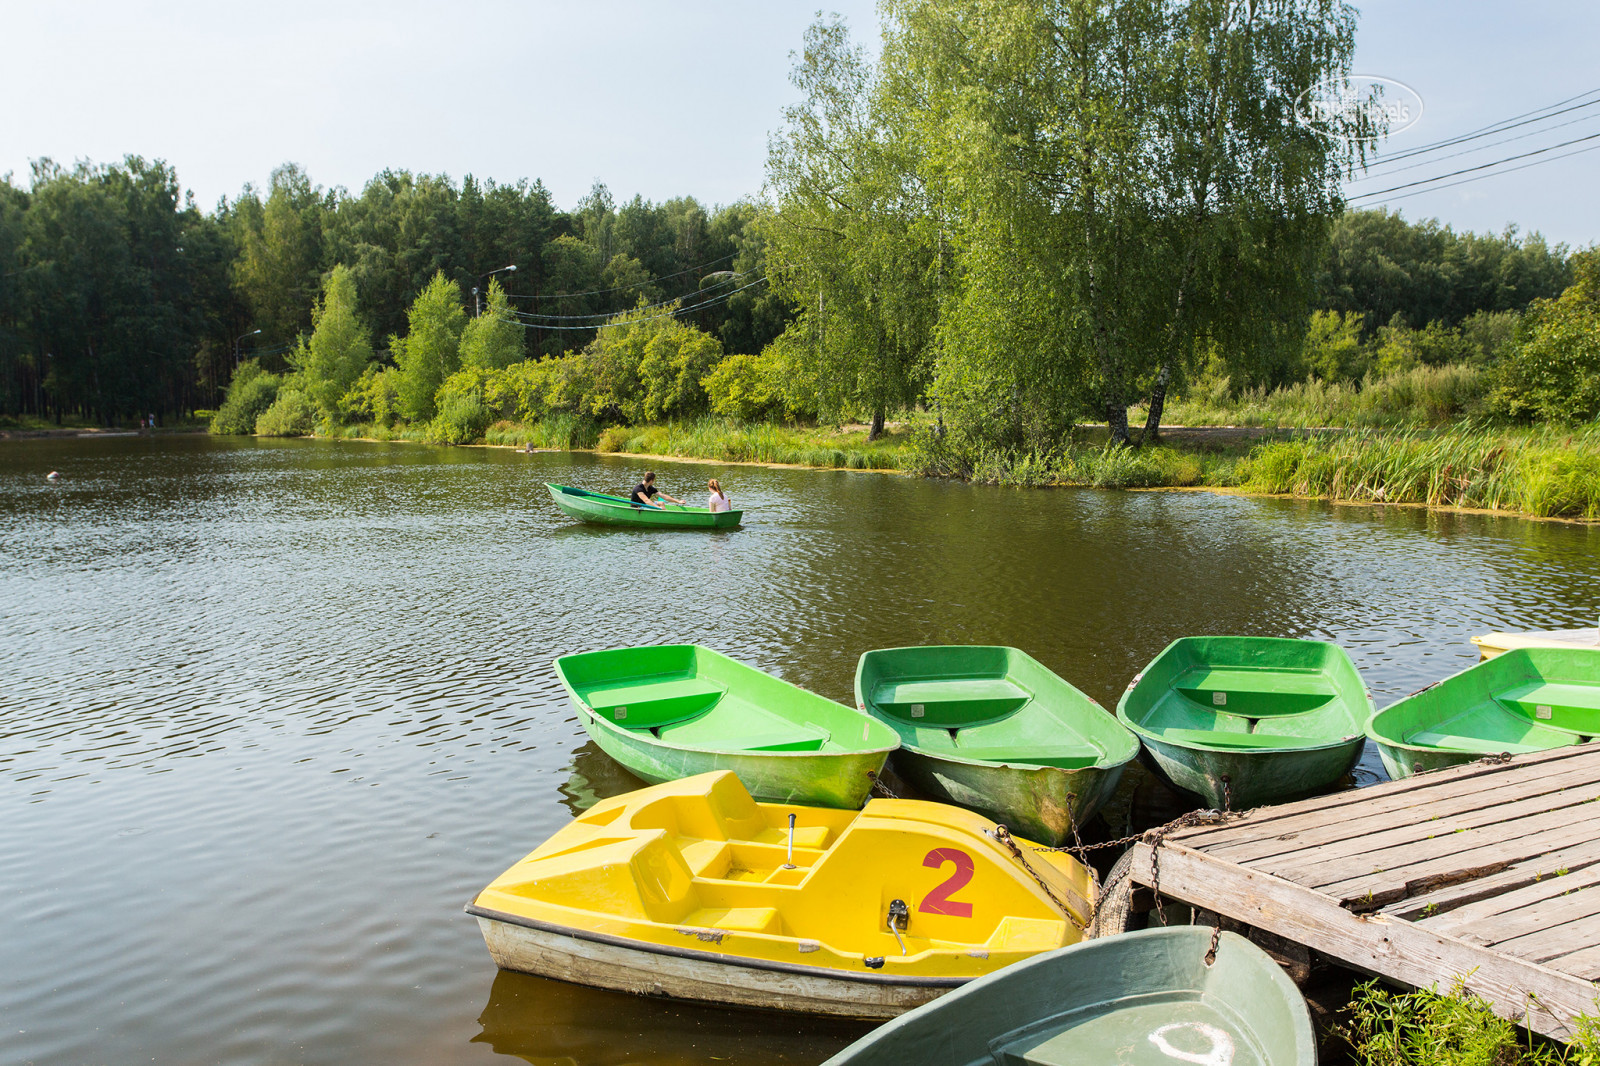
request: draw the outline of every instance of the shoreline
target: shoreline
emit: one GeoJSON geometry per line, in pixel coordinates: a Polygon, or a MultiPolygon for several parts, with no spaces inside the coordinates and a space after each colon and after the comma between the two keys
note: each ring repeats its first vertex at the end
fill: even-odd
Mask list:
{"type": "MultiPolygon", "coordinates": [[[[1287,500],[1380,510],[1384,508],[1402,508],[1448,514],[1511,519],[1582,526],[1600,526],[1600,518],[1564,516],[1544,516],[1510,510],[1410,501],[1363,500],[1314,495],[1262,492],[1234,486],[1180,485],[1127,486],[1118,488],[1071,484],[1051,484],[1035,486],[991,486],[999,488],[1032,489],[1088,489],[1097,491],[1148,492],[1200,492],[1249,498],[1287,500]]],[[[530,452],[524,446],[481,442],[467,445],[433,445],[440,447],[466,447],[506,450],[523,454],[578,453],[638,460],[652,460],[698,464],[895,475],[905,477],[921,476],[900,468],[871,468],[724,459],[677,454],[603,451],[596,448],[535,448],[530,452]]],[[[366,443],[390,443],[421,444],[425,442],[357,437],[323,438],[302,438],[366,443]]],[[[1248,432],[1259,427],[1204,427],[1245,431],[1251,438],[1258,434],[1248,432]]],[[[925,475],[932,478],[978,484],[970,479],[925,475]]]]}

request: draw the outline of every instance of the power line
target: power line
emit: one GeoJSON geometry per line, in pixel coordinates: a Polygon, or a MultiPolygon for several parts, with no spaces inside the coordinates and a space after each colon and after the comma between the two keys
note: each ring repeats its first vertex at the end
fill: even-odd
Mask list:
{"type": "Polygon", "coordinates": [[[670,274],[652,278],[646,281],[611,288],[571,293],[545,294],[508,294],[511,298],[522,299],[560,299],[591,295],[598,295],[638,288],[660,281],[694,272],[701,269],[736,257],[739,253],[735,252],[701,264],[670,274]]]}
{"type": "MultiPolygon", "coordinates": [[[[607,319],[620,312],[601,312],[576,315],[548,315],[540,313],[519,311],[511,311],[521,319],[532,320],[573,321],[593,319],[607,319]]],[[[629,311],[652,310],[679,302],[683,297],[673,299],[629,309],[629,311]]],[[[752,272],[749,271],[737,274],[732,274],[727,281],[748,276],[752,272]]]]}
{"type": "Polygon", "coordinates": [[[622,321],[608,321],[586,326],[548,326],[511,319],[501,318],[500,321],[518,325],[525,329],[576,331],[596,330],[675,317],[676,315],[704,309],[728,301],[736,294],[766,282],[768,278],[762,277],[735,290],[704,302],[679,308],[668,313],[650,316],[645,318],[629,318],[622,321]]]}
{"type": "Polygon", "coordinates": [[[1428,185],[1449,178],[1480,171],[1506,163],[1539,155],[1575,144],[1600,139],[1600,132],[1517,155],[1425,179],[1351,197],[1352,200],[1366,199],[1423,185],[1428,185]]]}
{"type": "Polygon", "coordinates": [[[1429,193],[1484,179],[1496,177],[1536,166],[1600,149],[1599,143],[1561,155],[1537,160],[1490,174],[1480,174],[1433,188],[1423,189],[1393,197],[1388,197],[1384,202],[1391,202],[1429,193]]]}
{"type": "Polygon", "coordinates": [[[1396,162],[1476,139],[1545,120],[1575,110],[1600,104],[1600,98],[1570,107],[1562,106],[1600,92],[1598,87],[1543,107],[1491,123],[1475,130],[1411,149],[1373,165],[1396,162]]]}
{"type": "MultiPolygon", "coordinates": [[[[1395,174],[1441,162],[1445,160],[1484,151],[1489,148],[1540,135],[1575,124],[1591,121],[1600,118],[1600,114],[1590,114],[1553,126],[1467,149],[1447,155],[1435,157],[1394,169],[1376,177],[1380,179],[1388,178],[1395,174]]],[[[1369,174],[1353,180],[1358,181],[1371,180],[1375,177],[1369,174]]],[[[1375,166],[1383,166],[1381,162],[1375,166]]]]}

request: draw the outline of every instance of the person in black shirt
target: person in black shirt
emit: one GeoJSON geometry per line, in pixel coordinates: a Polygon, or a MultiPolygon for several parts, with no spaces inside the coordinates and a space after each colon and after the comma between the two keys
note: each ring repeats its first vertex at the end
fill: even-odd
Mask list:
{"type": "Polygon", "coordinates": [[[646,472],[641,482],[632,489],[629,499],[634,506],[658,506],[655,502],[655,497],[659,496],[663,499],[683,506],[683,501],[659,491],[654,484],[655,476],[654,472],[646,472]]]}

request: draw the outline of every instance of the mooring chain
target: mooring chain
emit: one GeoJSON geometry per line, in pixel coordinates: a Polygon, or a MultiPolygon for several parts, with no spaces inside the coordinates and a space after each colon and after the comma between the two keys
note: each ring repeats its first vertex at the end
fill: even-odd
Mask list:
{"type": "MultiPolygon", "coordinates": [[[[1034,879],[1052,902],[1081,933],[1088,934],[1089,925],[1079,920],[1070,907],[1057,896],[1050,886],[1028,862],[1022,850],[1003,824],[996,824],[994,831],[994,839],[1009,849],[1021,865],[1034,879]]],[[[1089,922],[1093,923],[1095,906],[1090,904],[1089,922]]]]}
{"type": "Polygon", "coordinates": [[[877,773],[869,770],[866,774],[872,782],[871,793],[883,798],[896,799],[901,798],[891,789],[885,785],[877,773]]]}
{"type": "Polygon", "coordinates": [[[1216,913],[1217,923],[1212,932],[1209,947],[1204,958],[1205,966],[1210,967],[1215,963],[1222,931],[1222,914],[1216,913]]]}

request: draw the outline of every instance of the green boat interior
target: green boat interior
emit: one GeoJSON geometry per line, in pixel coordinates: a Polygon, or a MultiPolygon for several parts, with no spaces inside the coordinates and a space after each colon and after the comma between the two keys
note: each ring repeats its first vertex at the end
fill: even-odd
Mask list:
{"type": "Polygon", "coordinates": [[[1317,641],[1272,638],[1202,637],[1180,639],[1163,651],[1136,680],[1124,704],[1130,722],[1150,736],[1182,746],[1242,751],[1311,748],[1348,740],[1360,734],[1366,709],[1365,689],[1348,656],[1335,645],[1317,641]]]}
{"type": "Polygon", "coordinates": [[[1600,735],[1600,649],[1528,648],[1512,650],[1483,662],[1391,706],[1374,717],[1371,731],[1377,740],[1420,748],[1484,754],[1507,752],[1518,754],[1588,742],[1600,735]]]}
{"type": "Polygon", "coordinates": [[[998,1041],[993,1053],[998,1066],[1075,1066],[1091,1062],[1114,1062],[1131,1066],[1166,1064],[1178,1062],[1227,1063],[1231,1066],[1266,1066],[1268,1059],[1232,1010],[1204,995],[1185,990],[1154,993],[1052,1019],[1045,1027],[998,1041]],[[1153,1034],[1141,1041],[1132,1039],[1130,1034],[1153,1034]]]}
{"type": "Polygon", "coordinates": [[[1105,745],[1086,735],[1074,719],[1115,723],[1087,698],[1023,653],[1001,647],[961,646],[878,650],[863,656],[857,683],[865,701],[900,734],[903,744],[922,753],[989,762],[1077,769],[1096,765],[1108,757],[1105,745]],[[1035,696],[1040,690],[1050,695],[1044,701],[1035,696]],[[1076,716],[1062,712],[1070,708],[1079,712],[1076,716]]]}
{"type": "Polygon", "coordinates": [[[656,739],[674,747],[761,752],[838,752],[861,749],[837,742],[833,733],[848,721],[859,721],[848,708],[792,687],[715,653],[689,645],[623,649],[564,657],[557,665],[573,694],[599,717],[617,728],[656,739]],[[844,719],[830,728],[829,717],[844,719]]]}

